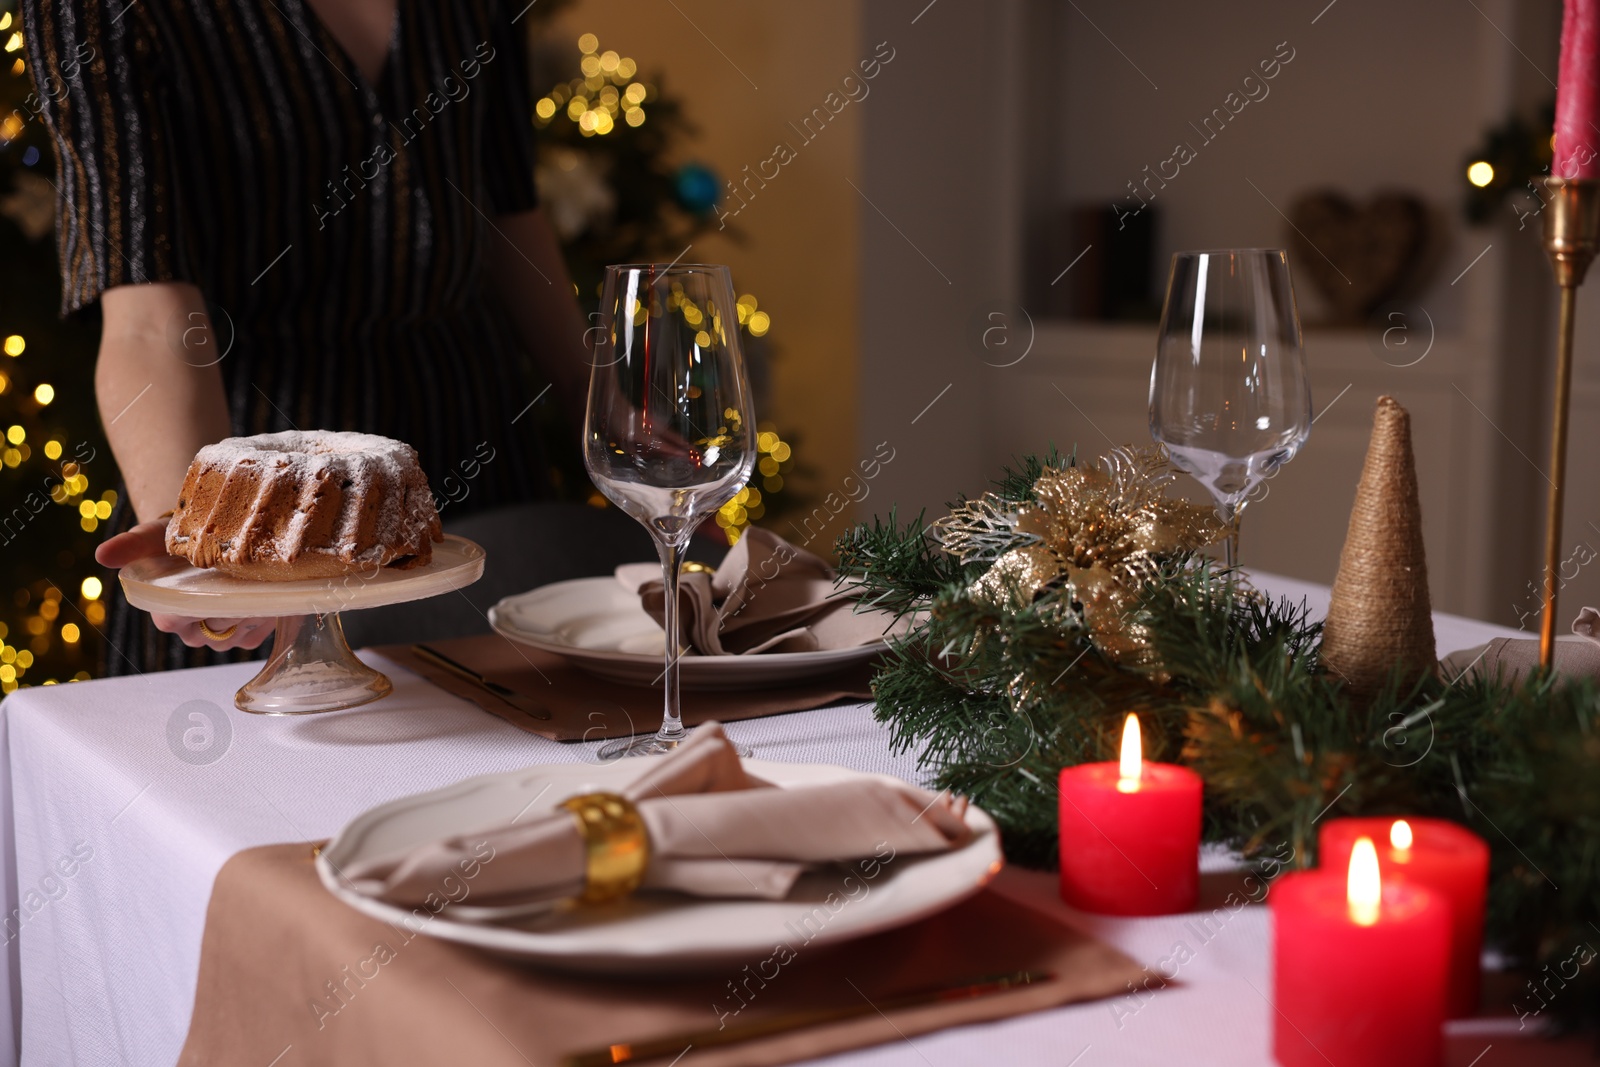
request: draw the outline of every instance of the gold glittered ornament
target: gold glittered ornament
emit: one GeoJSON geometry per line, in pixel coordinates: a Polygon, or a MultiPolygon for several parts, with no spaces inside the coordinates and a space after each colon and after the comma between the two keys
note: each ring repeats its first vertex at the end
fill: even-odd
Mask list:
{"type": "Polygon", "coordinates": [[[1028,604],[1052,587],[1068,585],[1096,645],[1117,660],[1147,660],[1148,634],[1127,619],[1143,583],[1159,574],[1163,561],[1216,542],[1227,530],[1209,507],[1167,497],[1166,490],[1176,480],[1162,448],[1118,448],[1094,464],[1045,469],[1033,486],[1034,500],[1018,506],[991,493],[964,503],[933,526],[942,546],[964,563],[991,561],[990,567],[972,583],[972,593],[998,603],[1028,604]]]}

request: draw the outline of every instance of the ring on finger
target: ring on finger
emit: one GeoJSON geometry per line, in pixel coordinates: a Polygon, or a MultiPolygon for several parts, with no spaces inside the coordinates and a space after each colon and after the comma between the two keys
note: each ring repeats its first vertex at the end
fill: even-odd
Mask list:
{"type": "Polygon", "coordinates": [[[216,641],[225,641],[234,635],[238,628],[238,623],[236,622],[225,630],[219,631],[213,630],[204,619],[200,619],[198,624],[200,631],[206,638],[216,641]]]}

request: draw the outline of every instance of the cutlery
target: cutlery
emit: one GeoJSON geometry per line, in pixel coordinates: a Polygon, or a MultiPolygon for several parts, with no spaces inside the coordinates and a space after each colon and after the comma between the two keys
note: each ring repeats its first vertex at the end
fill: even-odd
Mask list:
{"type": "Polygon", "coordinates": [[[1007,975],[986,977],[950,986],[919,991],[874,1003],[863,997],[862,1003],[839,1008],[792,1012],[746,1023],[694,1030],[633,1043],[620,1043],[571,1054],[562,1060],[562,1067],[598,1067],[684,1053],[691,1048],[724,1046],[813,1026],[943,1002],[971,999],[1035,983],[1053,981],[1056,975],[1049,972],[1023,971],[1007,975]]]}
{"type": "Polygon", "coordinates": [[[411,645],[412,651],[421,658],[464,680],[472,683],[495,696],[508,705],[522,713],[539,720],[548,720],[552,717],[549,711],[531,699],[501,684],[488,679],[481,674],[429,646],[420,643],[411,645]]]}

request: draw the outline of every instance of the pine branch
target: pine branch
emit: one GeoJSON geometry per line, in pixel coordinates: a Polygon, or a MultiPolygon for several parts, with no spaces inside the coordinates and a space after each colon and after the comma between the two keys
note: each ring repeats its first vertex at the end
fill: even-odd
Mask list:
{"type": "Polygon", "coordinates": [[[943,589],[963,579],[965,573],[959,562],[944,554],[928,535],[924,512],[904,527],[899,526],[896,511],[892,509],[886,521],[875,518],[870,525],[863,523],[841,535],[835,545],[840,580],[858,581],[863,587],[863,603],[902,617],[918,610],[943,589]]]}
{"type": "MultiPolygon", "coordinates": [[[[1291,845],[1300,864],[1314,863],[1317,831],[1324,821],[1345,814],[1409,814],[1453,819],[1475,828],[1492,846],[1487,941],[1541,974],[1562,979],[1550,1014],[1595,1026],[1600,1018],[1600,830],[1600,684],[1535,675],[1524,680],[1407,678],[1399,670],[1378,696],[1358,704],[1320,663],[1321,628],[1303,604],[1269,600],[1199,559],[1173,558],[1141,588],[1124,622],[1149,638],[1155,666],[1122,664],[1099,648],[1069,590],[1048,587],[1038,597],[974,595],[971,584],[985,566],[962,567],[929,540],[921,517],[903,529],[891,519],[858,528],[839,542],[844,569],[890,610],[915,617],[874,680],[878,718],[890,726],[896,749],[914,752],[939,786],[966,794],[997,818],[1013,863],[1053,866],[1058,845],[1056,780],[1061,767],[1114,757],[1122,717],[1136,707],[1145,726],[1146,758],[1183,761],[1205,778],[1206,838],[1250,854],[1291,845]]],[[[998,494],[1023,503],[1043,468],[1063,461],[1025,459],[997,483],[998,494]]]]}
{"type": "Polygon", "coordinates": [[[1053,444],[1042,457],[1030,455],[1013,460],[1017,467],[1003,466],[1001,476],[992,482],[993,490],[998,496],[1015,503],[1034,501],[1034,485],[1046,469],[1060,469],[1077,464],[1075,451],[1064,456],[1053,444]]]}

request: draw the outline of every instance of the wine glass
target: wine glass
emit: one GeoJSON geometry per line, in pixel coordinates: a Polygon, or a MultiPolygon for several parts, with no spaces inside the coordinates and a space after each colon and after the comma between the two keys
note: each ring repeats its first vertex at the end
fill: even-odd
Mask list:
{"type": "Polygon", "coordinates": [[[1310,434],[1312,418],[1310,392],[1298,314],[1285,253],[1277,248],[1180,252],[1173,256],[1151,377],[1149,415],[1152,437],[1167,448],[1173,465],[1195,477],[1214,497],[1220,518],[1231,527],[1225,548],[1225,563],[1231,570],[1237,563],[1238,519],[1250,492],[1294,457],[1310,434]]]}
{"type": "Polygon", "coordinates": [[[663,753],[676,748],[687,736],[680,714],[679,677],[680,642],[678,581],[686,547],[695,529],[738,493],[748,480],[757,456],[749,385],[741,347],[737,309],[729,270],[724,266],[689,264],[639,264],[606,267],[584,433],[585,465],[595,486],[618,507],[645,526],[657,543],[664,576],[664,714],[660,729],[653,736],[621,739],[600,749],[600,759],[663,753]]]}

